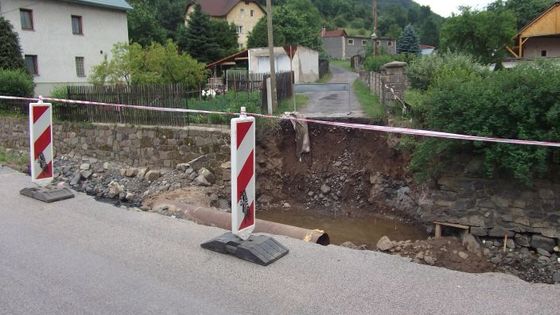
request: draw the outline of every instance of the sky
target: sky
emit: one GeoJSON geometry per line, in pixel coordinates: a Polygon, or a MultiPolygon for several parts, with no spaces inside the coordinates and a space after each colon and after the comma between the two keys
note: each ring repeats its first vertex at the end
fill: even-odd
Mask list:
{"type": "Polygon", "coordinates": [[[488,3],[494,2],[494,0],[413,0],[416,2],[423,5],[428,5],[431,7],[432,11],[444,17],[448,17],[454,12],[458,12],[458,6],[468,6],[481,9],[485,7],[488,3]]]}

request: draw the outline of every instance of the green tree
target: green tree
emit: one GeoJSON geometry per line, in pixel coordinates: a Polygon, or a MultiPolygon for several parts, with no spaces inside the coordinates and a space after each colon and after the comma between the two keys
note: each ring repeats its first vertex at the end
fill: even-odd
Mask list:
{"type": "Polygon", "coordinates": [[[138,84],[168,84],[179,83],[183,84],[188,88],[195,88],[206,79],[206,73],[205,66],[198,62],[188,55],[179,53],[177,46],[169,39],[164,46],[156,42],[144,48],[137,43],[129,44],[116,44],[112,51],[112,60],[105,60],[100,64],[94,67],[92,74],[89,79],[91,83],[98,85],[108,84],[125,84],[129,85],[138,84]]]}
{"type": "MultiPolygon", "coordinates": [[[[285,4],[274,8],[273,17],[274,41],[275,45],[302,45],[317,50],[321,50],[322,46],[320,38],[320,31],[322,24],[320,13],[310,0],[287,0],[285,4]]],[[[268,41],[267,37],[266,18],[262,18],[257,25],[249,35],[248,44],[249,48],[267,46],[268,41]]]]}
{"type": "Polygon", "coordinates": [[[128,15],[128,19],[129,37],[131,42],[135,42],[145,46],[149,45],[153,42],[164,43],[167,36],[166,31],[159,23],[153,10],[143,1],[137,1],[134,5],[134,9],[128,15]]]}
{"type": "Polygon", "coordinates": [[[239,50],[238,36],[236,26],[232,23],[228,23],[223,20],[211,20],[212,39],[218,44],[219,48],[216,59],[220,59],[227,56],[232,54],[239,50]]]}
{"type": "MultiPolygon", "coordinates": [[[[268,47],[267,22],[267,18],[263,16],[257,23],[251,32],[249,33],[247,46],[249,48],[268,47]]],[[[285,43],[285,39],[279,28],[273,27],[273,38],[275,46],[280,46],[285,43]]]]}
{"type": "Polygon", "coordinates": [[[480,61],[485,63],[500,62],[505,54],[504,46],[510,44],[513,37],[516,33],[515,21],[516,21],[514,14],[508,10],[493,10],[479,11],[473,10],[467,7],[462,7],[459,15],[454,16],[446,20],[442,27],[441,34],[441,49],[467,53],[477,57],[480,61]]]}
{"type": "Polygon", "coordinates": [[[519,30],[528,24],[542,13],[556,1],[554,0],[508,0],[506,1],[498,0],[488,6],[488,10],[493,11],[500,11],[509,10],[513,12],[516,17],[516,26],[517,30],[519,30]]]}
{"type": "Polygon", "coordinates": [[[190,17],[187,27],[180,27],[177,37],[179,46],[182,50],[187,52],[196,59],[202,62],[211,62],[222,58],[238,50],[238,37],[235,26],[224,21],[215,21],[201,11],[200,5],[196,5],[194,11],[190,17]]]}
{"type": "Polygon", "coordinates": [[[407,53],[417,55],[420,53],[419,40],[418,36],[415,31],[413,26],[410,24],[405,27],[405,28],[402,34],[397,43],[397,49],[398,53],[407,53]]]}
{"type": "Polygon", "coordinates": [[[2,17],[0,15],[0,69],[25,69],[25,67],[18,36],[13,30],[11,23],[2,17]]]}

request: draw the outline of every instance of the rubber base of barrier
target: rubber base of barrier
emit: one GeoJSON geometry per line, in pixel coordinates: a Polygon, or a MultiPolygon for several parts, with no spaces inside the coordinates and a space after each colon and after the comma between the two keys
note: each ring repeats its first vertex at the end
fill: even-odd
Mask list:
{"type": "Polygon", "coordinates": [[[51,203],[63,200],[70,199],[75,197],[73,193],[69,189],[65,188],[59,189],[37,188],[25,188],[20,191],[21,195],[28,197],[47,203],[51,203]]]}
{"type": "Polygon", "coordinates": [[[271,237],[260,235],[252,235],[248,240],[244,241],[230,232],[200,245],[203,248],[220,253],[232,255],[240,259],[264,266],[267,266],[278,260],[287,254],[288,254],[289,250],[281,244],[271,237]]]}

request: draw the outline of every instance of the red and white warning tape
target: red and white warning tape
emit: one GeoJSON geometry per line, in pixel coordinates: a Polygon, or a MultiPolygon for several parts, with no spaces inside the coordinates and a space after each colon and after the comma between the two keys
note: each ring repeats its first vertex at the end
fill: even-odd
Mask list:
{"type": "MultiPolygon", "coordinates": [[[[525,140],[510,139],[491,137],[476,136],[452,133],[415,129],[383,126],[340,122],[303,118],[294,118],[289,119],[311,123],[346,128],[366,130],[388,133],[417,136],[445,139],[511,144],[560,148],[560,143],[556,142],[525,140]]],[[[40,100],[64,103],[86,105],[104,106],[164,112],[186,113],[207,114],[214,114],[232,116],[238,116],[240,113],[175,108],[165,108],[140,105],[131,105],[112,103],[95,102],[54,98],[50,97],[38,98],[32,98],[8,96],[0,96],[0,99],[11,100],[36,101],[40,100]]],[[[260,114],[247,113],[247,115],[257,117],[271,119],[286,119],[282,117],[260,114]]]]}

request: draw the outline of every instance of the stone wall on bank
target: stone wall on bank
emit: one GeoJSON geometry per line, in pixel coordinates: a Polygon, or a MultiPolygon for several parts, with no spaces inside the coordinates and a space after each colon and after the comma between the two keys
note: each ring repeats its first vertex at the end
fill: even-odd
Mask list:
{"type": "Polygon", "coordinates": [[[503,237],[507,235],[512,238],[515,233],[528,233],[541,234],[546,237],[553,238],[560,238],[560,185],[550,181],[536,181],[532,187],[527,187],[512,181],[498,180],[488,180],[463,176],[449,176],[438,179],[438,189],[424,187],[418,196],[419,213],[425,221],[435,220],[444,221],[471,226],[472,233],[479,236],[503,237]]]}
{"type": "MultiPolygon", "coordinates": [[[[55,150],[55,154],[63,154],[77,157],[81,156],[119,162],[131,166],[142,166],[172,168],[177,164],[186,162],[205,154],[215,155],[220,159],[226,159],[229,155],[229,130],[227,126],[215,128],[205,127],[164,128],[160,127],[105,124],[67,123],[55,123],[53,129],[55,150]]],[[[29,151],[28,121],[23,119],[0,117],[0,146],[23,151],[29,151]]]]}

